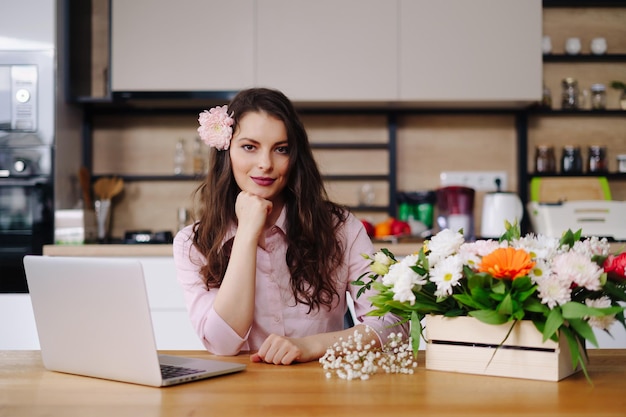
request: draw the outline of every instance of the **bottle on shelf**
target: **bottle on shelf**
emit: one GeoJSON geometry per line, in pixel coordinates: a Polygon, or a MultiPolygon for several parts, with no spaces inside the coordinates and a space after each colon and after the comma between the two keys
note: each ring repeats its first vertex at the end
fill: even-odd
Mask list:
{"type": "Polygon", "coordinates": [[[606,152],[606,147],[597,145],[593,145],[589,147],[588,154],[588,172],[593,173],[604,173],[608,171],[606,152]]]}
{"type": "Polygon", "coordinates": [[[573,110],[578,109],[582,107],[580,101],[580,94],[577,80],[573,78],[569,77],[562,80],[562,93],[561,108],[565,110],[573,110]]]}
{"type": "Polygon", "coordinates": [[[591,85],[591,110],[605,110],[607,102],[606,101],[606,88],[604,84],[597,83],[591,85]]]}
{"type": "Polygon", "coordinates": [[[175,149],[174,158],[174,175],[182,175],[184,172],[185,163],[186,159],[185,150],[185,140],[181,138],[177,141],[175,149]]]}
{"type": "Polygon", "coordinates": [[[571,145],[564,146],[562,151],[561,168],[561,173],[566,174],[580,174],[583,172],[582,159],[580,147],[571,145]]]}
{"type": "Polygon", "coordinates": [[[196,137],[194,142],[193,153],[193,175],[201,175],[206,173],[206,163],[204,149],[203,144],[200,138],[196,137]]]}
{"type": "Polygon", "coordinates": [[[554,150],[553,146],[547,145],[539,145],[536,147],[535,160],[535,172],[543,174],[552,174],[556,173],[556,162],[555,157],[554,150]]]}

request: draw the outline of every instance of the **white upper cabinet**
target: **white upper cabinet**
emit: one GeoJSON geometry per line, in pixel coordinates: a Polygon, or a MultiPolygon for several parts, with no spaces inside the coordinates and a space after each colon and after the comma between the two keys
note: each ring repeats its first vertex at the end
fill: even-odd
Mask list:
{"type": "Polygon", "coordinates": [[[542,87],[542,0],[179,0],[175,2],[163,0],[112,0],[111,84],[113,92],[136,91],[232,91],[255,86],[278,88],[298,103],[407,103],[420,106],[517,106],[540,100],[542,87]]]}
{"type": "Polygon", "coordinates": [[[257,85],[279,88],[294,101],[381,101],[396,100],[398,96],[397,70],[398,62],[397,1],[382,0],[257,0],[257,85]]]}
{"type": "Polygon", "coordinates": [[[423,104],[435,105],[442,104],[449,105],[474,103],[479,105],[526,104],[530,102],[540,100],[542,91],[542,58],[541,51],[542,21],[542,0],[400,0],[400,40],[399,89],[401,101],[417,101],[423,104]]]}
{"type": "Polygon", "coordinates": [[[212,91],[237,90],[252,86],[254,81],[254,0],[188,0],[166,1],[142,0],[111,0],[111,91],[212,91]]]}

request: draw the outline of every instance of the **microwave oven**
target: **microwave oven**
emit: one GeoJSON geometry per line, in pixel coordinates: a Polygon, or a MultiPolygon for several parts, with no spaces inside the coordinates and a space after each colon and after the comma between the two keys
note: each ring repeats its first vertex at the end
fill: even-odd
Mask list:
{"type": "Polygon", "coordinates": [[[6,64],[0,64],[0,130],[6,131],[25,132],[33,132],[37,130],[38,88],[38,69],[37,65],[29,64],[18,65],[6,64]]]}

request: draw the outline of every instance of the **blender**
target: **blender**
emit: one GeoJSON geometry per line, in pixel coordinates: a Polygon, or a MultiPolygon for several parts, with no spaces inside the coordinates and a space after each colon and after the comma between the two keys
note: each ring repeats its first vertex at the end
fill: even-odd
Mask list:
{"type": "Polygon", "coordinates": [[[438,211],[437,220],[437,224],[441,230],[448,229],[461,232],[466,240],[474,240],[474,202],[475,190],[471,188],[463,186],[448,186],[437,189],[437,207],[438,211]]]}

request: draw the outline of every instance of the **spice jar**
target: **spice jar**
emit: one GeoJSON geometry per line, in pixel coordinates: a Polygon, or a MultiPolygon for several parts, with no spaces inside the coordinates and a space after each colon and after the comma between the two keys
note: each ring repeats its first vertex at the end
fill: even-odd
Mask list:
{"type": "Polygon", "coordinates": [[[551,174],[556,172],[556,163],[554,151],[554,147],[547,145],[539,145],[536,147],[535,160],[535,173],[551,174]]]}
{"type": "Polygon", "coordinates": [[[562,151],[561,166],[561,173],[566,174],[578,174],[582,173],[583,169],[582,164],[582,158],[581,154],[580,147],[571,145],[564,146],[562,151]]]}
{"type": "Polygon", "coordinates": [[[592,84],[590,90],[591,88],[591,106],[592,110],[602,110],[606,109],[606,88],[604,84],[592,84]]]}
{"type": "Polygon", "coordinates": [[[561,105],[562,109],[578,109],[580,105],[579,101],[580,97],[578,96],[580,95],[577,81],[573,78],[569,77],[562,80],[562,98],[561,105]]]}
{"type": "Polygon", "coordinates": [[[606,147],[594,145],[589,147],[588,172],[592,173],[603,172],[607,172],[608,168],[606,156],[606,147]]]}
{"type": "Polygon", "coordinates": [[[617,155],[617,158],[618,172],[622,173],[626,173],[626,154],[619,154],[621,155],[617,155]]]}

